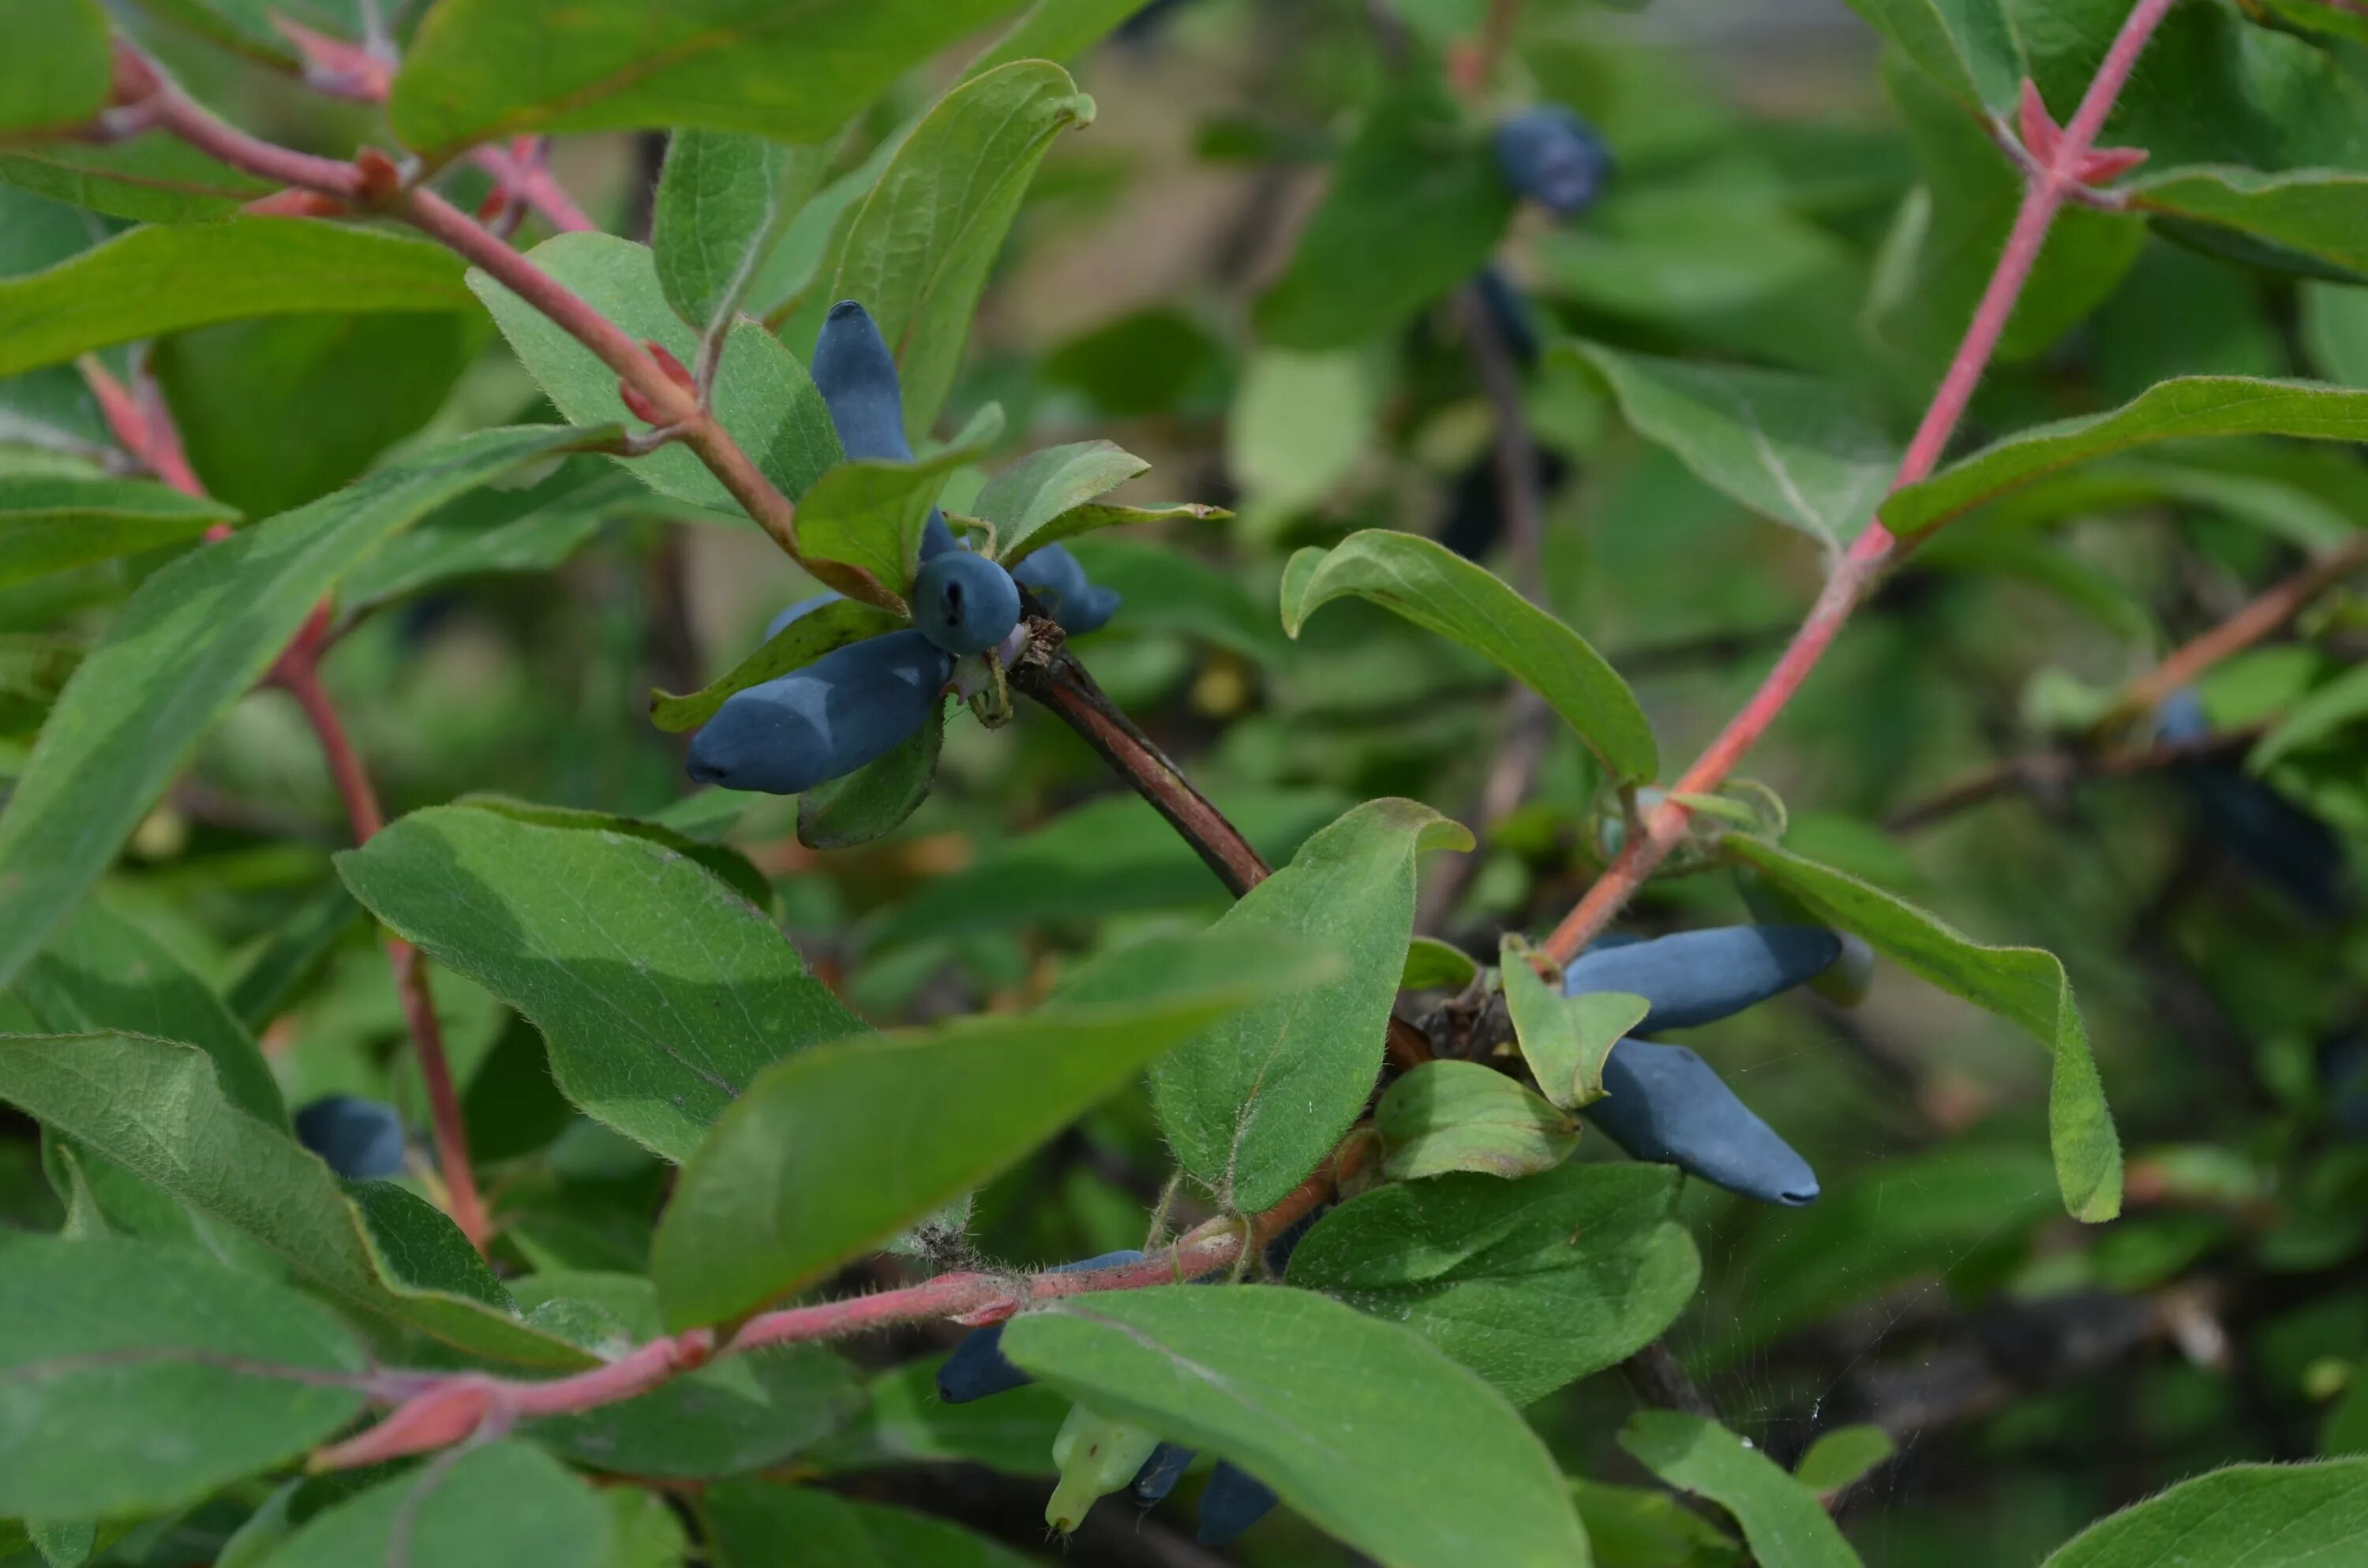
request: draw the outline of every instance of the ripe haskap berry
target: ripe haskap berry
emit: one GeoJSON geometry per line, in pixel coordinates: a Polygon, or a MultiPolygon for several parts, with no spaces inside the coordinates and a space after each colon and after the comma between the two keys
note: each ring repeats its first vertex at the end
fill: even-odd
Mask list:
{"type": "Polygon", "coordinates": [[[698,733],[689,750],[689,773],[697,781],[738,790],[791,795],[852,772],[885,754],[915,732],[936,710],[952,670],[952,658],[916,630],[901,629],[837,649],[813,664],[733,695],[698,733]]]}
{"type": "Polygon", "coordinates": [[[827,591],[823,594],[794,603],[777,615],[767,626],[764,638],[768,642],[791,623],[832,602],[838,600],[844,597],[834,591],[827,591]]]}
{"type": "MultiPolygon", "coordinates": [[[[1008,1392],[1029,1384],[1030,1378],[1001,1354],[1002,1324],[973,1329],[956,1347],[937,1372],[939,1395],[948,1403],[960,1403],[1008,1392]]],[[[1140,1250],[1125,1249],[1056,1267],[1052,1272],[1080,1272],[1143,1261],[1140,1250]]]]}
{"type": "MultiPolygon", "coordinates": [[[[2204,827],[2230,855],[2280,892],[2304,913],[2327,921],[2340,917],[2351,903],[2341,842],[2332,830],[2276,790],[2246,774],[2232,758],[2199,756],[2178,764],[2176,772],[2198,806],[2204,827]]],[[[2195,744],[2209,738],[2212,729],[2199,697],[2192,688],[2182,688],[2163,700],[2156,714],[2158,738],[2171,744],[2195,744]]]]}
{"type": "Polygon", "coordinates": [[[1137,1504],[1147,1507],[1165,1499],[1181,1478],[1194,1459],[1196,1450],[1181,1445],[1162,1441],[1129,1483],[1129,1494],[1137,1504]]]}
{"type": "Polygon", "coordinates": [[[1806,1205],[1819,1195],[1819,1184],[1808,1164],[1746,1106],[1700,1056],[1689,1049],[1623,1038],[1609,1051],[1603,1079],[1606,1096],[1582,1109],[1582,1114],[1635,1159],[1675,1165],[1730,1191],[1762,1201],[1791,1206],[1806,1205]]]}
{"type": "Polygon", "coordinates": [[[1026,556],[1012,570],[1012,577],[1029,588],[1067,634],[1081,636],[1102,629],[1115,614],[1122,599],[1117,592],[1091,585],[1082,566],[1065,547],[1057,542],[1043,546],[1026,556]]]}
{"type": "Polygon", "coordinates": [[[1491,262],[1481,269],[1473,281],[1484,307],[1509,352],[1523,366],[1534,364],[1541,353],[1541,343],[1536,322],[1529,302],[1497,266],[1491,262]]]}
{"type": "Polygon", "coordinates": [[[1816,926],[1753,925],[1684,932],[1646,940],[1618,943],[1600,942],[1565,969],[1564,990],[1568,996],[1592,992],[1622,992],[1642,995],[1652,1008],[1635,1030],[1641,1034],[1694,1027],[1732,1016],[1816,977],[1840,958],[1844,945],[1834,932],[1816,926]]]}
{"type": "Polygon", "coordinates": [[[994,562],[958,548],[923,562],[914,581],[910,605],[916,627],[940,649],[958,656],[979,653],[1001,643],[1018,623],[1020,611],[1019,591],[1010,574],[994,562]]]}
{"type": "Polygon", "coordinates": [[[1272,1510],[1278,1500],[1276,1494],[1258,1480],[1226,1461],[1218,1462],[1199,1501],[1197,1540],[1205,1547],[1227,1546],[1272,1510]]]}
{"type": "Polygon", "coordinates": [[[1608,149],[1584,119],[1563,105],[1544,105],[1508,117],[1495,127],[1494,149],[1500,172],[1515,191],[1562,216],[1577,215],[1592,205],[1612,172],[1614,163],[1608,149]]]}
{"type": "Polygon", "coordinates": [[[335,1094],[312,1102],[295,1112],[292,1122],[300,1143],[323,1158],[338,1176],[356,1180],[391,1176],[403,1171],[405,1144],[403,1127],[393,1108],[379,1101],[335,1094]]]}
{"type": "MultiPolygon", "coordinates": [[[[849,459],[911,462],[915,457],[905,428],[898,369],[873,318],[860,302],[849,299],[833,305],[817,337],[809,372],[829,412],[844,453],[849,459]]],[[[941,512],[933,507],[926,524],[919,555],[925,562],[957,543],[941,512]]]]}

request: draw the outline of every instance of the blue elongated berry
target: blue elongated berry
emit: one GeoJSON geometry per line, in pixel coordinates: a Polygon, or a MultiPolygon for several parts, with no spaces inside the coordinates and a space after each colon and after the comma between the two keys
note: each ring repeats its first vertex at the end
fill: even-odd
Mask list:
{"type": "MultiPolygon", "coordinates": [[[[1031,1378],[1003,1356],[1000,1347],[1004,1324],[997,1324],[973,1330],[939,1367],[936,1381],[940,1397],[950,1403],[961,1403],[1027,1386],[1031,1378]]],[[[1136,1249],[1124,1249],[1056,1267],[1052,1272],[1085,1271],[1142,1261],[1143,1254],[1136,1249]]]]}
{"type": "Polygon", "coordinates": [[[1515,358],[1524,366],[1533,364],[1541,354],[1541,341],[1535,319],[1528,301],[1494,262],[1483,267],[1474,279],[1479,298],[1496,329],[1515,358]]]}
{"type": "Polygon", "coordinates": [[[1574,111],[1561,105],[1544,105],[1507,117],[1495,127],[1494,149],[1500,172],[1514,190],[1562,216],[1575,215],[1592,206],[1613,170],[1612,156],[1590,126],[1574,111]]]}
{"type": "Polygon", "coordinates": [[[793,795],[853,771],[883,755],[914,733],[935,711],[952,668],[952,658],[915,629],[895,630],[836,650],[814,663],[732,696],[693,739],[687,770],[696,781],[738,790],[793,795]]]}
{"type": "Polygon", "coordinates": [[[1010,574],[996,562],[957,548],[923,562],[914,581],[910,603],[916,627],[938,647],[956,656],[980,653],[1002,642],[1018,624],[1020,612],[1019,591],[1010,574]]]}
{"type": "Polygon", "coordinates": [[[1791,1206],[1806,1205],[1819,1195],[1819,1183],[1807,1163],[1744,1104],[1704,1061],[1692,1050],[1623,1038],[1610,1051],[1604,1072],[1605,1096],[1586,1107],[1581,1113],[1635,1159],[1675,1165],[1727,1190],[1762,1201],[1791,1206]]]}
{"type": "Polygon", "coordinates": [[[1809,980],[1827,969],[1842,954],[1843,943],[1834,932],[1816,926],[1751,925],[1692,931],[1613,946],[1600,941],[1565,969],[1564,992],[1570,996],[1591,992],[1623,992],[1645,996],[1652,1009],[1635,1029],[1639,1034],[1699,1026],[1734,1015],[1809,980]]]}
{"type": "Polygon", "coordinates": [[[381,1102],[346,1095],[333,1095],[315,1100],[294,1112],[293,1124],[300,1143],[320,1156],[338,1176],[356,1180],[383,1177],[399,1174],[404,1166],[405,1143],[403,1127],[394,1108],[381,1102]]]}
{"type": "Polygon", "coordinates": [[[1162,1441],[1129,1483],[1129,1494],[1137,1504],[1147,1507],[1163,1500],[1170,1494],[1195,1457],[1195,1449],[1171,1442],[1162,1441]]]}
{"type": "MultiPolygon", "coordinates": [[[[2203,824],[2228,852],[2305,913],[2328,920],[2342,915],[2350,903],[2341,843],[2333,830],[2271,788],[2245,774],[2232,759],[2206,755],[2179,763],[2176,772],[2198,806],[2203,824]]],[[[2212,729],[2200,699],[2192,688],[2181,688],[2162,701],[2156,714],[2158,738],[2175,744],[2195,744],[2209,738],[2212,729]]]]}
{"type": "Polygon", "coordinates": [[[823,594],[796,602],[780,612],[768,622],[764,634],[768,642],[793,622],[830,603],[839,600],[844,597],[835,591],[827,591],[823,594]]]}
{"type": "Polygon", "coordinates": [[[1055,541],[1030,552],[1011,572],[1016,581],[1028,586],[1061,627],[1070,635],[1084,635],[1101,629],[1114,616],[1122,599],[1117,592],[1092,585],[1080,563],[1064,546],[1055,541]]]}
{"type": "Polygon", "coordinates": [[[1231,1543],[1272,1510],[1278,1500],[1276,1494],[1263,1483],[1229,1462],[1220,1461],[1215,1467],[1199,1502],[1196,1540],[1204,1546],[1221,1547],[1231,1543]]]}
{"type": "MultiPolygon", "coordinates": [[[[915,457],[905,429],[898,369],[873,318],[862,303],[849,299],[833,305],[818,335],[809,372],[827,407],[845,455],[851,460],[882,460],[909,463],[915,457]]],[[[957,543],[940,511],[933,507],[926,524],[919,556],[926,562],[957,543]]]]}

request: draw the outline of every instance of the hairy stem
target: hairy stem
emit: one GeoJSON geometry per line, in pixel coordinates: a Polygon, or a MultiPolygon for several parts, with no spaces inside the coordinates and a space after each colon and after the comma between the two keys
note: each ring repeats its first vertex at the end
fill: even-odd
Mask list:
{"type": "MultiPolygon", "coordinates": [[[[1894,490],[1928,477],[1941,458],[2014,311],[2056,214],[2072,192],[2082,188],[2083,165],[2141,52],[2175,0],[2137,0],[2048,158],[2032,163],[2025,193],[2009,235],[1955,353],[1902,459],[1894,490]]],[[[1841,557],[1809,615],[1759,688],[1671,789],[1671,795],[1709,793],[1718,788],[1784,710],[1833,642],[1864,592],[1899,551],[1899,543],[1877,517],[1841,557]]],[[[1688,830],[1692,812],[1676,799],[1664,799],[1548,938],[1544,949],[1556,962],[1571,961],[1605,928],[1688,830]]]]}

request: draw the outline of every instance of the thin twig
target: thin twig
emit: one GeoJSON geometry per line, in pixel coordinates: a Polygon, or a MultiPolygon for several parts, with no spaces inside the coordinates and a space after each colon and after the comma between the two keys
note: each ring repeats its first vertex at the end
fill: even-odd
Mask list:
{"type": "MultiPolygon", "coordinates": [[[[1803,626],[1756,693],[1645,818],[1644,831],[1631,835],[1615,859],[1547,938],[1543,949],[1555,962],[1571,962],[1609,924],[1689,830],[1691,814],[1681,798],[1713,793],[1787,706],[1825,654],[1867,588],[1899,552],[1899,543],[1879,519],[1873,520],[1839,561],[1803,626]]],[[[1902,460],[1893,489],[1922,480],[1935,469],[1994,353],[2067,192],[2085,184],[2090,151],[2135,62],[2174,0],[2136,0],[2072,118],[2029,183],[2006,244],[1958,348],[1902,460]]]]}

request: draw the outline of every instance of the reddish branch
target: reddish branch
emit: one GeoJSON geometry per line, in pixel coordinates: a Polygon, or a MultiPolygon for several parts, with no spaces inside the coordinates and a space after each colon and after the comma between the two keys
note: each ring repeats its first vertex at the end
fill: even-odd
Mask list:
{"type": "MultiPolygon", "coordinates": [[[[2009,234],[1963,339],[1900,463],[1893,489],[1918,483],[1935,470],[2011,316],[2058,210],[2101,174],[2094,143],[2134,66],[2174,0],[2137,0],[2066,126],[2057,132],[2030,93],[2025,96],[2026,190],[2009,234]]],[[[1877,517],[1841,557],[1807,619],[1759,689],[1645,818],[1644,825],[1548,937],[1544,949],[1555,961],[1569,962],[1604,929],[1688,831],[1692,812],[1677,797],[1714,793],[1790,702],[1832,643],[1868,587],[1900,551],[1900,543],[1877,517]]],[[[2106,153],[2109,163],[2128,166],[2121,153],[2106,153]]]]}

